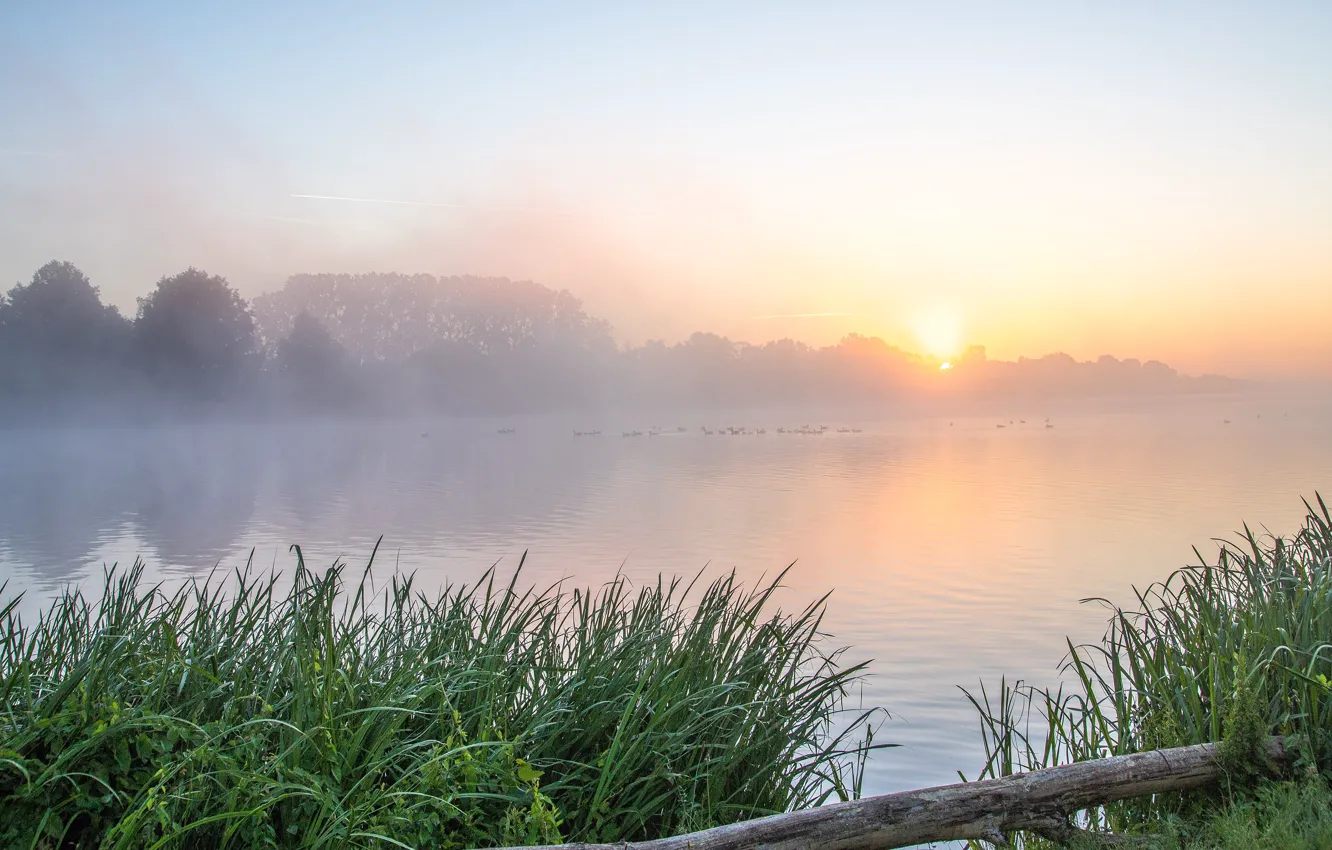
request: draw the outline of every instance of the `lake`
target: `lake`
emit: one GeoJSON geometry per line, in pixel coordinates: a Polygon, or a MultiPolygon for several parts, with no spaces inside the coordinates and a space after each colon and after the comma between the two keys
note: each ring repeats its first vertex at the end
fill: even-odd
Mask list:
{"type": "Polygon", "coordinates": [[[832,590],[827,628],[852,660],[873,659],[860,701],[891,712],[878,739],[904,745],[875,757],[865,791],[877,793],[956,780],[959,769],[974,777],[981,761],[976,721],[960,689],[1005,676],[1053,682],[1066,638],[1098,638],[1105,611],[1078,601],[1089,596],[1129,602],[1132,588],[1166,577],[1242,525],[1290,533],[1304,514],[1300,498],[1332,489],[1332,416],[1326,408],[1267,400],[1214,400],[1127,411],[1024,407],[985,416],[744,414],[640,418],[601,416],[477,420],[315,421],[282,424],[0,431],[0,574],[33,612],[62,584],[99,579],[102,565],[144,557],[151,577],[165,579],[243,565],[252,549],[257,564],[291,570],[293,542],[319,567],[339,558],[362,565],[382,534],[376,574],[415,569],[421,587],[474,579],[493,563],[507,575],[527,550],[523,583],[545,584],[562,577],[594,585],[622,571],[634,580],[735,568],[749,583],[795,562],[779,601],[790,609],[832,590]],[[700,425],[765,427],[763,436],[704,436],[700,425]],[[830,426],[821,437],[777,433],[808,422],[830,426]],[[623,429],[669,428],[662,436],[621,437],[623,429]],[[573,430],[600,429],[602,436],[575,437],[573,430]]]}

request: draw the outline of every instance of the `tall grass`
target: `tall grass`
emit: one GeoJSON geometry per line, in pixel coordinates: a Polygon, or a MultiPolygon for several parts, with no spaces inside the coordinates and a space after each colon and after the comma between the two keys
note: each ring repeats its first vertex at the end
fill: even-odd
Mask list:
{"type": "Polygon", "coordinates": [[[783,576],[748,592],[729,574],[694,594],[690,585],[664,580],[637,590],[621,577],[596,590],[524,590],[489,573],[476,585],[450,586],[428,597],[402,576],[376,594],[366,572],[351,582],[341,564],[321,574],[308,569],[299,559],[290,591],[245,569],[228,580],[192,580],[176,591],[144,586],[142,566],[107,573],[100,598],[66,590],[35,624],[23,624],[13,600],[0,613],[0,845],[8,847],[453,847],[566,840],[615,841],[655,837],[855,796],[872,739],[872,713],[841,714],[863,667],[842,665],[820,629],[824,598],[793,615],[774,610],[772,596],[783,576]]]}
{"type": "MultiPolygon", "coordinates": [[[[1136,608],[1114,608],[1104,638],[1099,644],[1067,647],[1066,686],[1049,690],[1001,680],[997,690],[967,694],[980,713],[987,759],[981,777],[998,776],[1063,763],[1165,747],[1219,741],[1231,780],[1246,780],[1253,765],[1249,760],[1258,739],[1269,734],[1297,735],[1304,742],[1312,766],[1332,767],[1332,520],[1319,495],[1298,532],[1289,538],[1259,536],[1245,528],[1242,545],[1223,543],[1214,563],[1186,568],[1136,594],[1136,608]]],[[[1170,814],[1199,800],[1175,797],[1130,802],[1087,813],[1091,824],[1121,828],[1170,814]]]]}

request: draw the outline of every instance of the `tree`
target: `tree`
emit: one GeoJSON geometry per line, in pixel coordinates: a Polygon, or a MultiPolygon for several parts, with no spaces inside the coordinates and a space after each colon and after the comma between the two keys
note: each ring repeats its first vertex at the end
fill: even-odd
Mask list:
{"type": "Polygon", "coordinates": [[[58,395],[104,382],[110,370],[116,370],[121,364],[129,332],[128,324],[114,307],[102,304],[99,291],[81,270],[69,262],[51,261],[36,271],[29,283],[16,285],[0,303],[0,352],[6,365],[3,381],[12,390],[35,395],[58,395]]]}
{"type": "Polygon", "coordinates": [[[323,274],[291,276],[280,290],[257,297],[254,309],[267,344],[271,347],[288,335],[298,314],[307,313],[321,322],[335,340],[342,344],[356,361],[405,361],[414,354],[444,343],[464,345],[488,356],[527,350],[584,352],[607,358],[615,353],[608,324],[587,314],[581,302],[565,291],[557,291],[533,282],[470,276],[438,278],[428,274],[323,274]]]}
{"type": "Polygon", "coordinates": [[[344,347],[334,339],[321,322],[306,313],[300,313],[294,321],[291,333],[279,343],[275,365],[290,398],[300,403],[327,406],[347,398],[351,390],[350,383],[349,357],[344,347]]]}
{"type": "Polygon", "coordinates": [[[176,275],[162,278],[152,293],[140,300],[134,327],[134,352],[137,364],[156,382],[165,389],[206,398],[217,398],[236,390],[245,376],[253,372],[259,361],[256,349],[255,325],[246,301],[222,278],[192,267],[176,275]]]}

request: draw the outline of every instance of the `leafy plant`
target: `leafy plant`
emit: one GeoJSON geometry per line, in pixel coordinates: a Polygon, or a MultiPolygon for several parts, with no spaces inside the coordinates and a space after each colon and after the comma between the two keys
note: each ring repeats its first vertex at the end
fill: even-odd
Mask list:
{"type": "Polygon", "coordinates": [[[447,586],[432,598],[416,591],[411,577],[394,576],[381,594],[373,592],[369,567],[349,586],[341,563],[321,574],[308,570],[297,548],[297,566],[289,590],[280,593],[279,577],[256,578],[247,564],[229,584],[214,577],[189,581],[176,591],[144,586],[142,563],[127,571],[109,570],[99,599],[67,589],[34,625],[23,624],[14,601],[0,610],[0,845],[20,847],[451,847],[648,838],[855,796],[872,741],[872,712],[843,716],[843,701],[863,668],[842,668],[820,629],[823,598],[794,615],[770,610],[781,577],[750,592],[726,575],[692,598],[690,585],[663,580],[635,592],[622,576],[597,590],[518,590],[518,573],[501,585],[492,570],[477,585],[447,586]]]}
{"type": "MultiPolygon", "coordinates": [[[[1284,734],[1303,742],[1310,771],[1332,768],[1332,693],[1332,519],[1320,495],[1293,537],[1260,537],[1246,528],[1243,547],[1225,541],[1214,563],[1185,569],[1137,594],[1137,609],[1114,608],[1105,637],[1098,645],[1070,646],[1064,670],[1072,684],[1049,690],[1001,680],[997,692],[967,693],[980,715],[987,759],[980,776],[998,776],[1064,763],[1186,744],[1221,742],[1221,759],[1228,776],[1220,794],[1235,804],[1247,799],[1257,776],[1258,743],[1267,735],[1284,734]]],[[[1205,791],[1121,803],[1084,813],[1091,826],[1130,830],[1175,815],[1194,816],[1213,811],[1219,800],[1205,791]]]]}

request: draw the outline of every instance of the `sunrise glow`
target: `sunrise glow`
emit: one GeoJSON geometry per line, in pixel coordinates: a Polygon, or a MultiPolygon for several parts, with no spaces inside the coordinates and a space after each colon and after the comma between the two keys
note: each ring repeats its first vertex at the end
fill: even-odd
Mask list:
{"type": "Polygon", "coordinates": [[[962,347],[962,336],[961,321],[954,312],[943,309],[937,309],[919,316],[914,324],[915,341],[921,353],[938,358],[950,358],[959,353],[962,347]]]}
{"type": "Polygon", "coordinates": [[[0,208],[0,273],[12,283],[56,256],[76,262],[124,314],[160,275],[194,265],[225,276],[249,299],[308,269],[504,276],[566,290],[609,323],[619,343],[684,340],[698,330],[755,344],[782,337],[821,347],[859,333],[926,357],[956,362],[971,343],[999,359],[1065,354],[1158,359],[1188,373],[1332,378],[1332,255],[1327,237],[1332,221],[1330,6],[1072,4],[1004,9],[971,0],[952,6],[876,3],[782,5],[765,11],[761,38],[744,6],[630,4],[611,15],[525,2],[522,14],[491,15],[477,5],[410,2],[409,27],[372,4],[351,4],[315,36],[300,16],[274,20],[266,4],[244,1],[177,17],[149,13],[133,24],[111,5],[90,5],[74,30],[46,4],[18,4],[0,30],[19,44],[51,45],[24,57],[23,73],[0,74],[7,128],[0,132],[0,180],[13,194],[0,208]],[[380,58],[352,85],[328,88],[352,48],[380,58]],[[169,138],[158,131],[186,98],[197,112],[169,138]],[[453,87],[461,78],[510,82],[461,97],[453,87]],[[239,38],[260,31],[281,50],[239,38]],[[146,54],[163,56],[161,69],[140,65],[146,54]],[[51,107],[54,80],[68,103],[51,107]]]}

